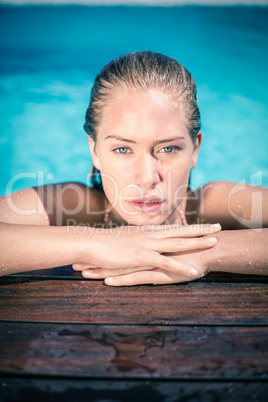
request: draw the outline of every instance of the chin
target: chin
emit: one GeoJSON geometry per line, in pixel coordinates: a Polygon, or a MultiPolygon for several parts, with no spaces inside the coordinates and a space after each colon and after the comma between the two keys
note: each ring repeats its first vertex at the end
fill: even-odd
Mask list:
{"type": "Polygon", "coordinates": [[[145,215],[144,213],[144,216],[138,215],[140,216],[132,217],[126,217],[125,219],[128,224],[131,225],[141,226],[146,225],[161,225],[165,223],[168,218],[168,216],[159,215],[153,216],[145,215]]]}

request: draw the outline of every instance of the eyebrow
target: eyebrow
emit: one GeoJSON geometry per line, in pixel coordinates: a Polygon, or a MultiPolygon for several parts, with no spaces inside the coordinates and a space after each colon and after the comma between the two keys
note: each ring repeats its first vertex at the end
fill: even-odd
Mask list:
{"type": "Polygon", "coordinates": [[[109,136],[105,137],[105,141],[107,139],[115,139],[121,141],[132,143],[136,143],[136,141],[128,139],[118,136],[112,135],[107,135],[109,136]]]}
{"type": "Polygon", "coordinates": [[[174,137],[161,140],[156,141],[155,144],[165,143],[170,142],[177,140],[182,140],[186,138],[182,136],[178,137],[174,137]]]}
{"type": "MultiPolygon", "coordinates": [[[[109,136],[105,137],[105,141],[107,139],[115,139],[117,140],[136,144],[136,141],[128,139],[119,136],[111,135],[107,135],[109,136]]],[[[159,140],[155,141],[155,145],[156,144],[171,142],[177,140],[181,140],[186,138],[182,136],[179,137],[174,137],[161,140],[159,140]]]]}

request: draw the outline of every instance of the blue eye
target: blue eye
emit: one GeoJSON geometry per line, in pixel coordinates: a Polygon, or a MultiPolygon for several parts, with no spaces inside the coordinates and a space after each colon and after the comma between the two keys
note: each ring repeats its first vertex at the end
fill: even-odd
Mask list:
{"type": "Polygon", "coordinates": [[[160,151],[160,152],[165,153],[173,153],[179,151],[181,148],[177,146],[166,146],[168,147],[163,147],[160,151]]]}
{"type": "Polygon", "coordinates": [[[163,148],[164,152],[169,153],[171,153],[172,152],[174,148],[172,147],[165,147],[163,148]]]}
{"type": "Polygon", "coordinates": [[[119,147],[121,148],[117,148],[115,151],[118,153],[124,154],[128,152],[130,150],[126,147],[119,147]]]}

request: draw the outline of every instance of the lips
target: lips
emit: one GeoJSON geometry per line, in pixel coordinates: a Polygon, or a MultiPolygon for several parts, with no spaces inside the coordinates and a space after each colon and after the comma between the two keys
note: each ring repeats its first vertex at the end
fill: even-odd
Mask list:
{"type": "Polygon", "coordinates": [[[143,212],[155,212],[159,210],[164,202],[165,201],[158,197],[140,197],[142,198],[137,198],[133,200],[128,202],[132,209],[136,211],[143,212]]]}

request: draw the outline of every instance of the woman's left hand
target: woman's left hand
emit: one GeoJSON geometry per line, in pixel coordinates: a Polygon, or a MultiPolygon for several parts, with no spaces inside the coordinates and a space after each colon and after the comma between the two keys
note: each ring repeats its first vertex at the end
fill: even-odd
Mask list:
{"type": "Polygon", "coordinates": [[[195,253],[174,255],[168,257],[192,266],[197,270],[197,275],[194,277],[185,276],[180,273],[165,271],[167,270],[151,267],[152,268],[145,267],[141,267],[133,269],[105,269],[96,267],[87,265],[87,269],[83,273],[84,277],[92,279],[104,279],[105,284],[112,286],[128,286],[146,284],[153,284],[155,285],[185,282],[196,280],[204,276],[208,273],[208,270],[200,257],[200,252],[195,253]]]}

